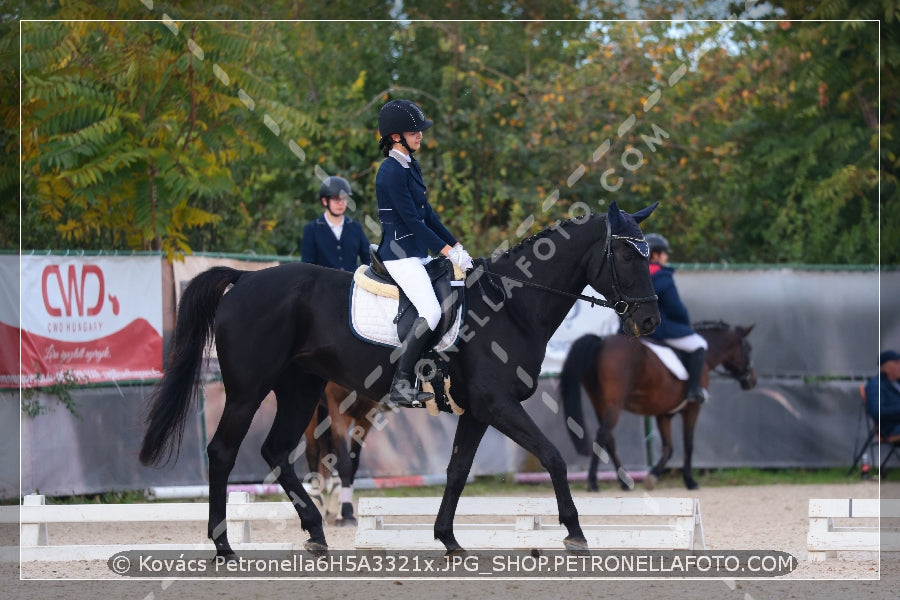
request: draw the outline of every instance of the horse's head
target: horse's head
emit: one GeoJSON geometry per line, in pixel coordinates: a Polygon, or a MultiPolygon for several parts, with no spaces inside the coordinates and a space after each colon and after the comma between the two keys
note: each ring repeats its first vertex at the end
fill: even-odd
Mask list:
{"type": "Polygon", "coordinates": [[[658,202],[632,215],[619,209],[616,202],[611,202],[607,211],[605,245],[602,255],[591,255],[588,274],[590,284],[612,302],[621,320],[625,334],[635,337],[651,333],[660,322],[657,300],[649,273],[649,249],[638,224],[650,215],[658,202]]]}
{"type": "Polygon", "coordinates": [[[722,365],[730,375],[738,381],[743,390],[749,390],[755,387],[757,379],[752,366],[751,353],[752,348],[747,337],[755,325],[745,326],[734,326],[729,332],[730,342],[725,350],[722,365]]]}

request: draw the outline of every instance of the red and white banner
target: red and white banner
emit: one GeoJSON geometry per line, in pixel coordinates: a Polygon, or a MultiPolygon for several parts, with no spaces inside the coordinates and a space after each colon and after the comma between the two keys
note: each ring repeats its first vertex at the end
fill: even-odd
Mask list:
{"type": "Polygon", "coordinates": [[[157,378],[161,376],[162,360],[162,316],[161,259],[157,257],[77,257],[49,256],[0,256],[0,277],[4,291],[0,295],[0,387],[39,387],[62,381],[89,383],[157,378]],[[18,273],[21,257],[21,281],[18,273]]]}

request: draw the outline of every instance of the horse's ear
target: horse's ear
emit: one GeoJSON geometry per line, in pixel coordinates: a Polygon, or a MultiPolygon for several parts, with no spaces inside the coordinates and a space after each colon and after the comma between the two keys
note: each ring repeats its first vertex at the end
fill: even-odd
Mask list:
{"type": "Polygon", "coordinates": [[[616,201],[612,201],[609,205],[607,213],[607,218],[613,231],[616,231],[623,226],[623,221],[621,213],[616,201]]]}
{"type": "Polygon", "coordinates": [[[738,328],[741,332],[743,337],[744,337],[748,336],[755,326],[755,324],[752,324],[748,326],[738,326],[738,328]]]}
{"type": "Polygon", "coordinates": [[[659,202],[655,202],[647,207],[633,214],[632,215],[636,222],[640,223],[648,217],[655,209],[659,204],[659,202]]]}

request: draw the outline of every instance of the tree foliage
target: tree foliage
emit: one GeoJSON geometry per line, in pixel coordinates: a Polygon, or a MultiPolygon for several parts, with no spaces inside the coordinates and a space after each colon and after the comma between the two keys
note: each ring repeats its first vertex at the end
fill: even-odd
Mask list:
{"type": "MultiPolygon", "coordinates": [[[[647,226],[663,233],[675,244],[678,261],[869,264],[878,261],[878,213],[886,236],[898,234],[898,218],[882,208],[896,193],[896,96],[878,92],[895,81],[899,56],[890,24],[896,25],[897,1],[822,3],[811,16],[823,19],[884,19],[879,57],[878,21],[800,21],[806,7],[792,0],[769,4],[771,21],[666,21],[676,15],[739,16],[747,6],[732,6],[728,15],[713,14],[723,3],[650,4],[637,10],[626,3],[423,1],[410,6],[381,1],[359,10],[347,0],[323,4],[278,1],[259,8],[239,1],[210,9],[191,3],[147,9],[143,3],[119,2],[107,9],[86,1],[43,6],[41,17],[107,19],[95,22],[25,22],[22,28],[22,244],[28,248],[162,249],[171,255],[192,250],[298,254],[302,226],[321,211],[315,194],[322,176],[339,173],[354,185],[353,214],[377,242],[374,178],[380,159],[375,128],[378,107],[390,97],[417,101],[435,122],[420,152],[433,205],[473,254],[487,254],[585,206],[597,211],[613,199],[630,211],[658,200],[662,205],[647,226]],[[240,21],[250,10],[263,11],[261,18],[328,19],[299,21],[240,21]],[[112,22],[109,15],[158,21],[112,22]],[[350,13],[357,21],[335,21],[350,13]]],[[[7,24],[0,32],[0,54],[15,55],[18,28],[7,24]]],[[[18,108],[7,98],[0,107],[4,131],[13,132],[18,108]]],[[[0,166],[0,192],[12,198],[15,165],[0,166]]],[[[8,248],[14,239],[5,201],[0,240],[8,248]]],[[[881,243],[882,262],[900,263],[900,249],[881,243]]],[[[9,132],[1,139],[9,152],[19,140],[9,132]]]]}

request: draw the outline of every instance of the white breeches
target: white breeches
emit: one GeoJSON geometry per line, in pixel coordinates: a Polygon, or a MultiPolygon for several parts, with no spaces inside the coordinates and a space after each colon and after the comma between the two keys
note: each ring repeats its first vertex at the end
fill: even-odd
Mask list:
{"type": "Polygon", "coordinates": [[[697,333],[693,333],[693,334],[679,338],[674,338],[664,339],[665,343],[672,347],[685,352],[692,352],[699,349],[707,349],[708,347],[707,341],[697,333]]]}
{"type": "Polygon", "coordinates": [[[431,282],[424,265],[431,261],[431,258],[410,257],[402,259],[384,261],[384,266],[397,284],[401,287],[417,310],[420,317],[425,318],[431,331],[435,330],[441,318],[441,308],[434,293],[431,282]]]}

